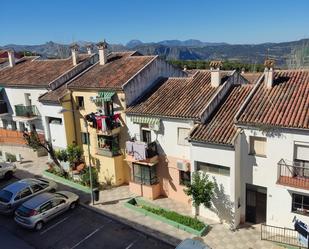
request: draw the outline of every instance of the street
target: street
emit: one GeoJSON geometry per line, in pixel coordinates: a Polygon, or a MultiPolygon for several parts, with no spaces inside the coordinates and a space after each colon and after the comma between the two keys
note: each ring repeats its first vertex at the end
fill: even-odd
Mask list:
{"type": "MultiPolygon", "coordinates": [[[[41,231],[37,231],[27,230],[17,225],[14,221],[12,217],[0,216],[0,237],[2,246],[0,248],[7,249],[13,248],[18,249],[34,248],[37,249],[70,249],[77,248],[97,249],[101,248],[108,249],[135,249],[141,248],[150,249],[170,249],[174,247],[168,245],[161,241],[147,236],[129,227],[102,215],[80,206],[74,210],[67,212],[57,217],[45,225],[41,231]],[[13,237],[16,237],[16,246],[10,243],[13,237]],[[10,247],[2,247],[5,245],[13,245],[10,247]],[[22,244],[22,242],[27,244],[29,248],[22,244]],[[18,238],[21,243],[17,243],[18,238]]],[[[0,188],[9,182],[0,181],[0,188]]],[[[11,182],[18,179],[12,179],[11,182]]]]}

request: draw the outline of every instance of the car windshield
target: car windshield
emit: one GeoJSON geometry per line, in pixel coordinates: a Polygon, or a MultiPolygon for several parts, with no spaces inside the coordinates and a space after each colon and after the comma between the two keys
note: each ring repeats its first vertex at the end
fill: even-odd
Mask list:
{"type": "Polygon", "coordinates": [[[3,202],[8,203],[11,199],[13,195],[13,193],[9,191],[5,190],[1,190],[0,193],[0,201],[3,202]]]}

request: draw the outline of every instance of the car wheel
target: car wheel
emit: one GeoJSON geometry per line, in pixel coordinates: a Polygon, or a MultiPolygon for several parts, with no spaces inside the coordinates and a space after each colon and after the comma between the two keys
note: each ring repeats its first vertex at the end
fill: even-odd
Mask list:
{"type": "Polygon", "coordinates": [[[13,174],[13,172],[11,171],[9,171],[5,173],[4,177],[5,179],[9,179],[12,178],[13,174]]]}
{"type": "Polygon", "coordinates": [[[44,225],[42,221],[38,221],[40,222],[37,222],[35,226],[35,230],[39,231],[43,228],[43,224],[44,225]]]}
{"type": "Polygon", "coordinates": [[[72,202],[70,205],[70,209],[72,210],[76,208],[77,204],[77,202],[72,202]]]}

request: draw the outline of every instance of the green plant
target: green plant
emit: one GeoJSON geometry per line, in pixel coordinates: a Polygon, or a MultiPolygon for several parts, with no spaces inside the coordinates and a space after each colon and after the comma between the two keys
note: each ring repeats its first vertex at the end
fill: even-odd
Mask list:
{"type": "Polygon", "coordinates": [[[67,162],[68,160],[68,155],[66,150],[59,150],[55,152],[56,156],[59,161],[67,162]]]}
{"type": "Polygon", "coordinates": [[[141,209],[142,208],[147,211],[163,217],[170,220],[192,228],[199,231],[203,229],[205,226],[205,224],[197,219],[188,216],[182,215],[176,212],[172,211],[164,210],[166,209],[152,207],[145,205],[141,205],[141,209]]]}
{"type": "MultiPolygon", "coordinates": [[[[88,167],[83,171],[83,172],[81,176],[82,183],[86,186],[90,186],[90,176],[89,171],[90,171],[88,167]]],[[[96,168],[92,167],[91,166],[92,179],[92,183],[93,187],[99,186],[98,185],[98,173],[96,168]]]]}
{"type": "Polygon", "coordinates": [[[67,160],[69,161],[71,168],[73,165],[74,167],[76,163],[78,163],[82,162],[82,158],[83,152],[80,146],[75,145],[71,144],[72,145],[68,145],[66,151],[67,156],[67,160]]]}
{"type": "Polygon", "coordinates": [[[16,162],[17,161],[16,156],[16,155],[6,152],[5,153],[7,161],[12,162],[16,162]]]}
{"type": "Polygon", "coordinates": [[[184,189],[184,191],[187,195],[192,197],[193,206],[195,207],[195,216],[197,216],[199,212],[199,207],[202,203],[205,207],[210,208],[211,206],[211,199],[214,193],[214,186],[213,182],[210,181],[207,174],[206,173],[198,172],[193,172],[192,174],[192,178],[191,183],[190,183],[186,185],[186,189],[184,189]]]}

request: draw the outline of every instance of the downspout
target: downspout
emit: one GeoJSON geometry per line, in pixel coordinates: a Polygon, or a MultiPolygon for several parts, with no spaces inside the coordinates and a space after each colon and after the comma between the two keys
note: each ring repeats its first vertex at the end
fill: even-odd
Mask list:
{"type": "Polygon", "coordinates": [[[75,112],[73,102],[72,92],[70,89],[70,98],[71,108],[72,112],[73,120],[74,133],[75,139],[74,139],[76,146],[77,144],[77,132],[76,125],[75,112]]]}

